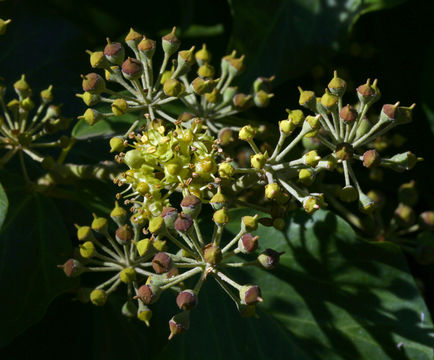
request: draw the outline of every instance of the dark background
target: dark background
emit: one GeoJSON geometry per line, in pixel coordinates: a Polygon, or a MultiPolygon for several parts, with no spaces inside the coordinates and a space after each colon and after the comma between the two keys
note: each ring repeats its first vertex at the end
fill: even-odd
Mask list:
{"type": "MultiPolygon", "coordinates": [[[[30,1],[19,0],[0,3],[0,17],[13,19],[5,36],[0,39],[0,72],[8,84],[12,84],[24,71],[34,90],[42,90],[49,84],[54,84],[56,101],[63,103],[63,112],[74,118],[86,109],[74,94],[81,92],[79,75],[90,71],[86,49],[97,50],[103,47],[107,36],[114,40],[123,39],[130,26],[156,40],[174,25],[182,30],[183,49],[206,41],[216,60],[226,54],[234,44],[243,44],[247,50],[256,46],[264,57],[257,59],[247,52],[247,69],[240,82],[244,89],[258,75],[277,75],[275,96],[269,108],[256,111],[252,116],[263,121],[275,123],[285,116],[284,108],[297,108],[298,85],[321,92],[328,82],[335,68],[348,80],[349,92],[368,78],[378,78],[383,97],[381,103],[393,103],[400,99],[402,105],[416,104],[413,123],[396,130],[408,139],[401,151],[409,150],[425,158],[425,162],[417,165],[413,171],[400,174],[386,173],[382,183],[374,184],[391,199],[396,199],[396,187],[414,178],[421,195],[417,210],[422,211],[434,208],[433,183],[434,73],[434,5],[432,1],[417,0],[407,1],[395,7],[362,15],[349,32],[335,29],[331,22],[333,9],[325,11],[318,23],[312,24],[310,17],[301,11],[278,16],[273,24],[258,8],[259,1],[233,1],[232,12],[228,3],[224,1],[111,1],[58,0],[30,1]],[[190,30],[192,24],[214,29],[209,37],[190,30]],[[266,42],[260,40],[272,25],[274,30],[266,42]],[[287,34],[293,23],[298,24],[295,32],[287,34]],[[321,31],[310,33],[316,25],[321,31]],[[252,22],[257,23],[257,27],[249,27],[252,22]],[[236,10],[245,7],[245,12],[236,10]]],[[[93,316],[89,307],[71,301],[69,295],[63,295],[52,303],[42,321],[28,329],[0,352],[4,359],[25,359],[40,356],[49,359],[57,357],[67,358],[86,357],[85,349],[90,349],[93,340],[88,318],[93,316]]],[[[428,281],[427,268],[421,268],[409,257],[412,270],[424,289],[429,307],[433,301],[432,285],[428,281]]],[[[270,6],[281,12],[284,2],[272,1],[270,6]]],[[[82,153],[73,153],[72,158],[91,162],[82,153]]],[[[368,177],[361,179],[365,187],[372,186],[368,177]]],[[[108,150],[101,147],[101,154],[108,150]]]]}

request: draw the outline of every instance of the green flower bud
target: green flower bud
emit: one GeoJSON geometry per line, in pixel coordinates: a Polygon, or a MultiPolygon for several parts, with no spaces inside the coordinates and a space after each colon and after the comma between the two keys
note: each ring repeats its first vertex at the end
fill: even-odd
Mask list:
{"type": "Polygon", "coordinates": [[[122,307],[122,311],[121,309],[122,315],[123,315],[129,318],[133,318],[136,317],[136,316],[138,309],[134,302],[130,300],[127,300],[122,307]]]}
{"type": "Polygon", "coordinates": [[[283,120],[279,122],[279,127],[281,132],[287,135],[289,135],[295,130],[296,126],[294,122],[290,120],[283,120]]]}
{"type": "Polygon", "coordinates": [[[79,244],[79,249],[80,255],[84,258],[89,258],[93,256],[95,252],[95,247],[93,242],[91,241],[87,241],[80,245],[79,244]]]}
{"type": "Polygon", "coordinates": [[[379,121],[382,122],[394,122],[398,116],[398,111],[399,102],[398,102],[394,104],[387,104],[383,105],[380,115],[380,117],[379,121]]]}
{"type": "Polygon", "coordinates": [[[254,81],[253,86],[253,90],[255,93],[260,91],[262,90],[268,93],[271,92],[271,82],[274,81],[275,77],[276,76],[272,76],[268,78],[264,77],[259,77],[254,81]]]}
{"type": "Polygon", "coordinates": [[[306,186],[308,186],[312,185],[315,180],[315,173],[313,169],[306,168],[299,170],[298,176],[299,182],[306,186]]]}
{"type": "Polygon", "coordinates": [[[102,306],[106,303],[107,299],[107,296],[104,290],[100,289],[94,289],[90,294],[90,299],[92,303],[96,306],[102,306]]]}
{"type": "Polygon", "coordinates": [[[155,273],[160,274],[167,272],[172,266],[172,260],[170,256],[166,253],[164,252],[158,252],[154,257],[152,261],[152,266],[155,272],[155,273]]]}
{"type": "Polygon", "coordinates": [[[409,123],[412,121],[412,111],[416,105],[414,104],[413,104],[409,107],[399,107],[398,109],[398,113],[396,119],[395,118],[396,123],[401,125],[409,123]]]}
{"type": "Polygon", "coordinates": [[[270,100],[274,95],[275,94],[270,94],[262,90],[259,91],[254,94],[254,102],[256,106],[261,108],[269,106],[270,100]]]}
{"type": "Polygon", "coordinates": [[[201,210],[202,205],[201,200],[197,197],[193,195],[189,195],[185,197],[184,197],[180,204],[183,212],[188,215],[192,216],[194,218],[198,216],[201,210]]]}
{"type": "Polygon", "coordinates": [[[219,175],[221,178],[230,179],[234,173],[235,170],[231,163],[225,162],[224,162],[220,164],[218,169],[219,175]]]}
{"type": "Polygon", "coordinates": [[[30,97],[26,97],[26,98],[22,100],[20,104],[21,108],[22,109],[28,112],[29,111],[30,111],[34,108],[35,104],[34,103],[31,99],[30,97]]]}
{"type": "Polygon", "coordinates": [[[174,223],[174,226],[176,230],[183,233],[187,233],[192,227],[193,223],[193,219],[190,215],[182,213],[178,215],[178,216],[174,223]]]}
{"type": "Polygon", "coordinates": [[[316,195],[310,195],[304,198],[302,204],[303,202],[303,207],[305,211],[309,214],[313,213],[322,207],[323,207],[327,204],[325,204],[323,194],[320,194],[316,195]]]}
{"type": "Polygon", "coordinates": [[[223,226],[227,224],[230,220],[230,218],[226,208],[222,208],[222,209],[215,211],[213,215],[213,221],[218,225],[223,226]]]}
{"type": "Polygon", "coordinates": [[[180,310],[191,310],[196,307],[198,303],[198,299],[196,293],[192,290],[186,289],[188,290],[184,290],[179,293],[176,299],[177,306],[178,306],[180,310]]]}
{"type": "Polygon", "coordinates": [[[315,135],[317,130],[320,128],[320,124],[319,120],[321,115],[316,115],[318,116],[307,116],[303,124],[303,128],[302,131],[307,133],[306,134],[306,135],[313,134],[310,136],[314,136],[315,135]]]}
{"type": "Polygon", "coordinates": [[[347,186],[346,186],[341,189],[340,190],[338,194],[341,201],[346,202],[351,202],[355,201],[359,198],[359,194],[358,192],[353,186],[349,185],[347,186]]]}
{"type": "Polygon", "coordinates": [[[133,230],[130,225],[126,224],[125,224],[117,228],[115,235],[117,242],[121,245],[125,245],[129,244],[132,239],[134,238],[134,234],[133,230]]]}
{"type": "Polygon", "coordinates": [[[92,221],[91,228],[95,231],[102,234],[107,233],[108,226],[108,222],[106,218],[100,217],[99,217],[95,214],[93,214],[94,220],[92,221]]]}
{"type": "Polygon", "coordinates": [[[234,96],[237,94],[237,87],[228,87],[224,90],[223,95],[223,103],[225,103],[225,104],[233,101],[234,96]]]}
{"type": "Polygon", "coordinates": [[[249,233],[247,233],[242,236],[238,242],[238,248],[241,252],[245,254],[249,254],[257,250],[258,246],[258,241],[259,237],[257,236],[253,236],[249,233]]]}
{"type": "Polygon", "coordinates": [[[343,161],[352,159],[354,152],[353,146],[351,144],[347,143],[341,143],[337,145],[335,150],[334,153],[337,159],[339,159],[343,161]]]}
{"type": "Polygon", "coordinates": [[[372,125],[372,124],[368,119],[367,117],[364,117],[360,122],[356,131],[356,138],[359,138],[366,134],[371,129],[372,125]]]}
{"type": "Polygon", "coordinates": [[[125,41],[130,48],[134,51],[136,51],[138,45],[143,38],[143,35],[137,32],[132,28],[130,28],[130,30],[126,37],[125,36],[125,41]]]}
{"type": "Polygon", "coordinates": [[[379,166],[381,162],[381,157],[379,153],[375,150],[367,150],[363,155],[363,165],[368,168],[371,168],[379,166]]]}
{"type": "Polygon", "coordinates": [[[47,89],[40,91],[41,101],[46,104],[51,102],[53,100],[53,96],[52,91],[53,87],[51,84],[47,89]]]}
{"type": "Polygon", "coordinates": [[[88,73],[90,74],[80,76],[83,78],[82,83],[82,87],[83,91],[88,92],[92,94],[99,94],[105,91],[106,88],[104,79],[99,75],[95,73],[88,73]]]}
{"type": "Polygon", "coordinates": [[[254,215],[256,216],[243,216],[241,220],[241,229],[246,232],[251,232],[257,230],[258,224],[258,215],[254,215]]]}
{"type": "Polygon", "coordinates": [[[140,286],[137,293],[137,297],[145,304],[148,305],[156,303],[158,300],[162,291],[160,287],[161,286],[159,286],[155,284],[146,284],[141,286],[140,286]]]}
{"type": "Polygon", "coordinates": [[[219,210],[225,207],[227,207],[228,203],[228,199],[221,193],[220,186],[218,190],[218,191],[210,200],[210,204],[214,210],[219,210]]]}
{"type": "Polygon", "coordinates": [[[422,229],[428,230],[430,231],[434,231],[434,211],[425,211],[419,215],[419,223],[422,229]]]}
{"type": "Polygon", "coordinates": [[[264,268],[267,270],[271,270],[277,266],[280,260],[280,257],[284,252],[279,253],[272,249],[268,248],[259,255],[257,259],[258,261],[262,266],[264,268]]]}
{"type": "Polygon", "coordinates": [[[122,73],[125,78],[129,80],[135,80],[140,78],[143,73],[144,69],[143,68],[143,64],[138,60],[134,58],[128,57],[122,64],[122,73]]]}
{"type": "Polygon", "coordinates": [[[129,107],[127,101],[124,99],[119,98],[115,100],[114,100],[111,106],[112,112],[113,112],[115,116],[120,116],[126,113],[127,112],[129,107]]]}
{"type": "Polygon", "coordinates": [[[205,245],[204,252],[204,258],[207,263],[213,266],[217,265],[222,261],[223,257],[221,249],[216,245],[212,243],[205,245]]]}
{"type": "Polygon", "coordinates": [[[239,291],[239,295],[242,303],[247,305],[251,305],[254,304],[259,301],[261,302],[263,301],[261,297],[261,292],[260,288],[256,285],[243,285],[239,291]]]}
{"type": "Polygon", "coordinates": [[[312,167],[316,167],[318,164],[319,160],[321,160],[321,158],[315,150],[312,150],[303,155],[303,162],[304,164],[312,167]]]}
{"type": "Polygon", "coordinates": [[[298,126],[304,123],[305,117],[302,111],[297,109],[298,110],[294,110],[286,109],[286,111],[288,114],[288,120],[289,120],[294,123],[295,126],[298,126]]]}
{"type": "Polygon", "coordinates": [[[109,65],[109,64],[106,57],[105,58],[104,52],[100,51],[93,52],[89,50],[85,51],[90,55],[90,63],[92,68],[99,68],[104,69],[110,66],[109,65]]]}
{"type": "Polygon", "coordinates": [[[144,304],[140,302],[139,301],[139,306],[137,314],[137,318],[141,321],[145,322],[145,323],[148,327],[150,326],[150,322],[149,322],[152,317],[152,312],[149,308],[149,307],[144,304]]]}
{"type": "Polygon", "coordinates": [[[185,87],[183,83],[180,81],[176,79],[169,79],[165,81],[163,86],[163,90],[166,96],[169,96],[178,97],[185,91],[185,87]]]}
{"type": "Polygon", "coordinates": [[[250,160],[251,164],[251,167],[257,169],[262,169],[265,165],[266,164],[268,159],[268,156],[267,151],[265,154],[261,154],[261,153],[253,155],[250,160]]]}
{"type": "Polygon", "coordinates": [[[3,35],[6,31],[7,26],[11,21],[10,19],[6,20],[0,19],[0,35],[3,35]]]}
{"type": "Polygon", "coordinates": [[[245,109],[251,105],[252,96],[251,95],[247,95],[242,93],[237,93],[233,98],[233,103],[236,108],[241,109],[245,109]]]}
{"type": "Polygon", "coordinates": [[[77,229],[77,236],[78,240],[82,242],[89,241],[94,241],[95,239],[90,227],[88,226],[80,226],[76,225],[77,229]]]}
{"type": "Polygon", "coordinates": [[[194,45],[190,50],[185,50],[178,52],[177,65],[176,73],[180,76],[184,75],[188,72],[195,61],[194,56],[194,47],[195,49],[194,45]]]}
{"type": "Polygon", "coordinates": [[[208,79],[213,78],[215,74],[215,70],[213,66],[207,63],[202,65],[198,68],[197,74],[202,78],[208,79]]]}
{"type": "Polygon", "coordinates": [[[153,56],[155,52],[156,46],[156,42],[153,40],[143,37],[143,38],[138,45],[138,48],[139,52],[143,54],[146,58],[151,59],[153,56]]]}
{"type": "Polygon", "coordinates": [[[131,283],[136,280],[136,272],[134,268],[128,267],[126,268],[125,268],[119,273],[119,277],[122,282],[127,284],[131,283]]]}
{"type": "Polygon", "coordinates": [[[203,44],[201,49],[196,52],[195,54],[195,58],[199,66],[201,66],[210,62],[212,57],[210,52],[207,49],[206,44],[203,44]]]}
{"type": "Polygon", "coordinates": [[[87,124],[91,126],[92,126],[96,123],[104,118],[104,115],[100,112],[99,111],[92,108],[88,108],[83,115],[78,117],[78,119],[84,119],[87,124]]]}
{"type": "Polygon", "coordinates": [[[77,277],[82,274],[85,270],[85,268],[78,260],[70,258],[62,265],[57,266],[61,268],[62,268],[64,272],[67,277],[77,277]]]}
{"type": "Polygon", "coordinates": [[[276,183],[270,183],[272,184],[267,184],[265,187],[265,197],[268,199],[276,199],[279,195],[280,197],[281,191],[280,186],[276,183]]]}
{"type": "Polygon", "coordinates": [[[374,201],[365,194],[361,192],[359,194],[359,204],[360,210],[366,213],[370,213],[371,212],[376,208],[375,203],[374,201]]]}
{"type": "Polygon", "coordinates": [[[166,56],[170,56],[174,54],[179,48],[181,43],[180,40],[176,37],[175,33],[176,31],[176,27],[173,27],[172,31],[168,34],[162,37],[162,43],[163,51],[165,52],[166,56]]]}
{"type": "Polygon", "coordinates": [[[345,93],[346,87],[346,82],[342,79],[337,76],[337,71],[334,71],[334,74],[333,79],[329,82],[328,87],[329,88],[331,93],[334,95],[341,97],[345,93]]]}
{"type": "Polygon", "coordinates": [[[140,256],[144,256],[150,252],[152,251],[153,247],[151,242],[150,239],[146,238],[147,239],[143,239],[135,243],[137,250],[140,256]]]}
{"type": "Polygon", "coordinates": [[[330,111],[336,108],[337,106],[338,101],[338,97],[329,92],[328,88],[327,90],[326,88],[325,93],[321,98],[321,105],[326,109],[330,111]]]}
{"type": "Polygon", "coordinates": [[[316,110],[316,97],[314,92],[312,91],[304,91],[301,87],[297,87],[300,93],[299,102],[300,105],[305,107],[315,112],[316,110]]]}
{"type": "Polygon", "coordinates": [[[409,206],[402,203],[400,203],[397,208],[396,208],[394,213],[394,217],[398,223],[401,227],[408,227],[412,225],[416,220],[416,215],[413,209],[409,206]]]}
{"type": "Polygon", "coordinates": [[[348,104],[342,108],[339,114],[340,118],[346,124],[351,124],[357,119],[358,115],[358,111],[348,104]]]}
{"type": "Polygon", "coordinates": [[[239,58],[233,58],[229,59],[228,70],[230,75],[235,76],[239,74],[243,71],[245,67],[244,62],[245,55],[243,55],[239,58]]]}
{"type": "Polygon", "coordinates": [[[257,131],[251,125],[247,125],[242,128],[241,128],[239,132],[239,136],[238,136],[240,140],[248,141],[253,139],[257,131]]]}
{"type": "Polygon", "coordinates": [[[416,164],[418,162],[423,160],[422,158],[418,158],[412,153],[408,151],[408,152],[397,154],[392,157],[393,158],[387,159],[382,159],[381,164],[383,166],[389,167],[394,170],[398,172],[403,172],[403,171],[412,169],[416,164]]]}
{"type": "Polygon", "coordinates": [[[125,148],[124,139],[123,139],[119,137],[112,137],[109,142],[110,146],[110,152],[121,152],[125,150],[125,148]]]}
{"type": "Polygon", "coordinates": [[[149,222],[148,230],[152,233],[155,234],[161,233],[159,232],[164,231],[165,227],[164,219],[160,216],[159,216],[152,218],[149,222]]]}
{"type": "Polygon", "coordinates": [[[178,212],[175,208],[171,207],[165,207],[162,211],[160,215],[164,220],[164,221],[166,228],[170,229],[174,229],[174,224],[176,220],[178,217],[178,212]]]}
{"type": "Polygon", "coordinates": [[[137,169],[141,167],[146,161],[141,154],[139,150],[134,149],[127,152],[126,153],[124,159],[124,163],[131,169],[137,169]]]}
{"type": "Polygon", "coordinates": [[[379,93],[377,88],[376,90],[376,86],[377,80],[374,80],[374,82],[371,86],[369,78],[366,83],[362,85],[360,85],[357,89],[357,93],[359,100],[362,104],[370,104],[374,102],[379,99],[379,93]]]}
{"type": "Polygon", "coordinates": [[[76,94],[77,97],[80,97],[87,106],[93,106],[97,104],[101,101],[101,96],[96,94],[92,94],[88,92],[84,92],[83,94],[76,94]]]}
{"type": "Polygon", "coordinates": [[[214,89],[215,84],[213,81],[207,80],[203,80],[202,78],[198,77],[192,81],[191,86],[195,92],[199,95],[204,95],[204,94],[212,92],[214,89]]]}
{"type": "Polygon", "coordinates": [[[221,96],[219,91],[215,88],[210,92],[205,94],[205,96],[206,100],[210,103],[215,104],[219,101],[221,96]]]}
{"type": "Polygon", "coordinates": [[[169,322],[169,326],[170,330],[169,340],[171,340],[175,334],[176,335],[186,332],[189,328],[190,324],[189,313],[189,311],[184,311],[181,313],[177,314],[171,318],[169,322]]]}
{"type": "Polygon", "coordinates": [[[127,218],[128,213],[122,206],[121,208],[116,200],[115,202],[115,206],[113,210],[111,211],[110,216],[113,220],[118,226],[122,226],[125,222],[127,218]]]}

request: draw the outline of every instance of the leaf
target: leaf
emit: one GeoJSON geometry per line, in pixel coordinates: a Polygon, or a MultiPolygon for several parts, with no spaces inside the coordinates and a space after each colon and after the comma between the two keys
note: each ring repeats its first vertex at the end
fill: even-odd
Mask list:
{"type": "MultiPolygon", "coordinates": [[[[405,259],[397,247],[389,243],[370,243],[359,240],[350,226],[340,218],[327,211],[319,211],[311,217],[298,210],[288,220],[288,226],[284,233],[271,228],[262,227],[257,231],[262,248],[271,247],[278,251],[285,251],[278,268],[269,272],[259,269],[250,269],[242,275],[234,270],[233,278],[240,283],[255,283],[261,286],[264,302],[258,306],[260,319],[241,319],[222,291],[206,284],[200,295],[200,306],[192,312],[191,329],[184,335],[175,338],[164,350],[159,359],[173,358],[180,359],[217,359],[226,358],[251,359],[432,359],[433,326],[426,306],[407,267],[405,259]]],[[[240,218],[247,211],[237,210],[232,212],[233,220],[228,227],[233,233],[238,232],[240,218]]]]}
{"type": "Polygon", "coordinates": [[[254,1],[228,0],[233,16],[233,26],[228,50],[236,49],[239,54],[246,54],[246,71],[241,76],[240,83],[247,85],[259,76],[265,76],[276,75],[275,85],[302,74],[308,69],[322,56],[339,47],[339,42],[347,34],[351,27],[360,15],[370,11],[378,10],[400,4],[404,0],[391,0],[387,1],[375,0],[366,1],[360,0],[334,1],[312,0],[308,1],[302,0],[270,1],[252,0],[254,1]]]}
{"type": "Polygon", "coordinates": [[[1,184],[0,185],[0,228],[1,230],[4,220],[5,220],[8,209],[8,205],[9,205],[7,196],[1,184]]]}
{"type": "Polygon", "coordinates": [[[36,194],[26,194],[23,188],[12,191],[7,191],[12,205],[0,235],[0,279],[2,298],[2,305],[0,309],[0,315],[2,322],[0,329],[0,346],[4,346],[20,333],[43,317],[49,304],[57,295],[68,290],[74,285],[75,281],[68,279],[61,270],[56,267],[61,264],[70,256],[71,248],[67,231],[55,206],[51,200],[36,194]]]}

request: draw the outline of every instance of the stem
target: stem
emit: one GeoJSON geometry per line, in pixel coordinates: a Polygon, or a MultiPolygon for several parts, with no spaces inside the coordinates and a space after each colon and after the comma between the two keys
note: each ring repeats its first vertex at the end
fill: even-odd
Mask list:
{"type": "Polygon", "coordinates": [[[226,282],[230,285],[238,290],[240,290],[242,287],[242,285],[240,285],[231,279],[221,272],[218,271],[214,269],[212,273],[219,277],[222,280],[226,282]]]}
{"type": "Polygon", "coordinates": [[[222,253],[224,253],[230,249],[233,245],[237,243],[240,238],[246,233],[244,230],[241,230],[226,246],[222,249],[222,253]]]}
{"type": "Polygon", "coordinates": [[[198,273],[203,271],[203,268],[201,267],[197,267],[174,277],[170,279],[171,281],[161,287],[162,291],[163,290],[170,288],[170,287],[179,283],[198,273]]]}

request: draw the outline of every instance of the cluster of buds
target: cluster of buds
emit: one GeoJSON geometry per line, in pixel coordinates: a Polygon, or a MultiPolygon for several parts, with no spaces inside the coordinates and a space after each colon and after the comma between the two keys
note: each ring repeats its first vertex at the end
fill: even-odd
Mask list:
{"type": "Polygon", "coordinates": [[[371,85],[370,80],[357,88],[358,104],[343,106],[343,97],[347,84],[336,73],[322,96],[318,97],[311,91],[300,90],[299,104],[312,111],[314,115],[305,116],[301,110],[287,110],[289,117],[279,123],[280,137],[272,154],[261,152],[253,139],[257,130],[250,125],[243,127],[239,132],[239,138],[249,143],[255,154],[251,158],[251,168],[234,170],[240,173],[258,175],[265,179],[267,183],[265,194],[268,199],[276,199],[283,190],[300,202],[309,214],[325,205],[323,193],[310,193],[308,189],[315,181],[318,174],[325,170],[331,171],[336,170],[344,174],[344,185],[339,191],[340,199],[346,202],[358,200],[361,211],[372,212],[375,203],[362,190],[353,169],[354,163],[358,161],[365,167],[370,169],[379,166],[390,168],[398,172],[411,169],[420,159],[410,152],[401,153],[385,159],[373,148],[375,140],[396,126],[411,122],[411,113],[414,106],[406,107],[399,106],[399,102],[393,105],[387,104],[382,107],[381,114],[376,118],[368,118],[366,115],[369,109],[380,97],[376,79],[371,85]],[[285,159],[292,149],[304,139],[313,138],[325,148],[324,154],[319,154],[318,149],[305,152],[300,158],[289,161],[285,159]],[[297,135],[285,146],[286,139],[296,131],[297,135]]]}
{"type": "Polygon", "coordinates": [[[4,153],[0,158],[0,167],[5,165],[16,154],[20,157],[20,161],[25,179],[30,182],[24,160],[24,154],[28,155],[31,159],[41,163],[44,168],[49,168],[53,166],[54,161],[51,156],[45,156],[39,153],[40,149],[57,148],[68,149],[72,143],[69,137],[62,135],[56,140],[52,141],[43,141],[43,137],[47,138],[61,131],[65,130],[69,127],[71,120],[61,116],[60,106],[56,105],[50,105],[53,99],[52,88],[51,84],[47,89],[40,92],[40,104],[37,108],[31,97],[32,90],[26,80],[24,74],[13,86],[17,96],[9,101],[5,101],[6,91],[6,87],[0,84],[0,104],[2,112],[0,116],[0,150],[4,153]]]}
{"type": "Polygon", "coordinates": [[[204,282],[212,277],[233,300],[243,317],[256,316],[255,307],[257,303],[262,301],[260,288],[256,285],[246,284],[241,285],[227,275],[224,270],[248,266],[257,266],[268,270],[277,266],[281,254],[271,249],[267,249],[258,255],[256,251],[258,247],[258,236],[251,235],[258,227],[258,216],[244,216],[241,221],[240,231],[226,243],[222,240],[223,230],[230,220],[229,215],[222,197],[212,203],[215,211],[213,215],[214,228],[213,237],[206,239],[197,219],[202,209],[202,201],[194,195],[185,195],[180,205],[182,211],[172,207],[165,207],[161,214],[150,219],[146,226],[135,214],[128,220],[127,211],[117,204],[111,213],[111,217],[118,227],[113,237],[109,232],[107,218],[95,216],[91,226],[77,226],[77,236],[80,243],[75,256],[60,266],[68,277],[75,277],[87,272],[114,273],[109,278],[96,286],[80,293],[98,307],[104,305],[109,295],[115,291],[123,284],[127,291],[126,301],[122,308],[122,313],[128,317],[135,317],[149,325],[152,314],[151,306],[158,301],[163,292],[170,290],[176,293],[176,303],[181,311],[169,320],[170,338],[189,329],[189,313],[197,306],[199,293],[204,282]],[[252,256],[251,260],[230,261],[236,254],[252,256]]]}
{"type": "Polygon", "coordinates": [[[219,119],[238,113],[253,105],[261,107],[267,106],[272,95],[269,91],[272,78],[260,78],[255,81],[251,95],[238,93],[236,87],[231,86],[233,79],[244,70],[244,56],[236,58],[236,51],[222,58],[220,76],[216,79],[214,67],[210,64],[211,54],[205,45],[196,52],[194,46],[188,50],[178,51],[181,43],[175,34],[175,27],[172,32],[162,37],[163,61],[158,71],[154,71],[153,56],[157,47],[156,42],[131,29],[124,41],[135,56],[127,56],[125,47],[120,42],[113,42],[108,39],[104,51],[89,52],[91,67],[104,70],[105,79],[95,72],[82,76],[83,94],[78,94],[89,107],[81,117],[90,125],[105,117],[118,116],[127,113],[138,113],[138,118],[142,118],[144,114],[149,114],[150,119],[162,118],[175,124],[177,120],[163,110],[163,105],[179,99],[191,113],[200,118],[213,133],[218,133],[223,127],[219,119]],[[104,114],[93,107],[101,102],[110,104],[112,112],[104,114]],[[126,91],[116,92],[106,87],[106,81],[118,83],[126,91]],[[187,77],[197,65],[196,76],[193,80],[187,77]],[[173,60],[172,65],[169,64],[171,57],[176,54],[177,58],[173,60]],[[110,95],[106,98],[103,94],[110,95]]]}
{"type": "MultiPolygon", "coordinates": [[[[145,220],[160,214],[165,206],[169,206],[169,197],[176,190],[184,190],[201,198],[205,189],[217,187],[220,180],[216,175],[217,169],[217,157],[221,151],[216,140],[203,129],[201,120],[194,118],[189,128],[183,126],[182,120],[177,121],[177,124],[173,130],[167,130],[160,120],[150,121],[148,129],[139,133],[130,132],[129,137],[134,140],[132,144],[119,137],[112,138],[110,142],[113,151],[121,152],[114,158],[119,162],[126,164],[129,169],[113,180],[120,186],[127,184],[127,188],[117,195],[118,199],[122,196],[126,199],[124,204],[134,204],[133,209],[139,218],[145,220]],[[127,145],[133,149],[124,152],[127,145]]],[[[190,114],[183,114],[179,118],[191,119],[190,114]]]]}

